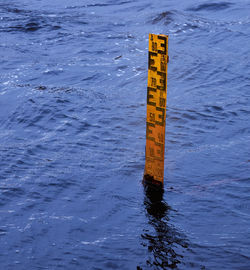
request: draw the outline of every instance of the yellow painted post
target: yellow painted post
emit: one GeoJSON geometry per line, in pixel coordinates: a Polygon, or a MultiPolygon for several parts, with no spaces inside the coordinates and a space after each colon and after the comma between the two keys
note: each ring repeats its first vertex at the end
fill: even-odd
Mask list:
{"type": "Polygon", "coordinates": [[[161,35],[149,34],[149,43],[148,66],[147,108],[146,137],[145,167],[144,174],[144,181],[149,183],[149,182],[163,187],[164,177],[164,162],[165,140],[165,126],[166,112],[167,90],[167,74],[168,52],[168,35],[161,35]]]}

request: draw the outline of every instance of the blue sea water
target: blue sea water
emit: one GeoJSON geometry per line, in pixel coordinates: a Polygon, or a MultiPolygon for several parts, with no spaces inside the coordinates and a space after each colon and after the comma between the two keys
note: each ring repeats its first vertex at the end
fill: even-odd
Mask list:
{"type": "Polygon", "coordinates": [[[249,52],[250,36],[250,2],[246,0],[215,1],[103,0],[53,0],[0,0],[0,226],[0,269],[12,270],[35,269],[172,269],[250,269],[250,56],[249,52]],[[169,34],[168,98],[166,126],[165,191],[161,200],[145,192],[141,183],[144,167],[148,38],[148,33],[169,34]]]}

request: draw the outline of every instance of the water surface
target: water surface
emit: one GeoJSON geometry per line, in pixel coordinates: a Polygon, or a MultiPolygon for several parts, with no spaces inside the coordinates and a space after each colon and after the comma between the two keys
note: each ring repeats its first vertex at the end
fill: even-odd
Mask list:
{"type": "Polygon", "coordinates": [[[168,1],[60,0],[51,1],[25,0],[0,0],[0,237],[0,269],[213,269],[249,269],[250,261],[249,249],[250,243],[250,129],[249,125],[250,107],[250,60],[249,53],[250,31],[249,1],[168,1]],[[145,191],[141,183],[144,164],[148,36],[149,32],[169,35],[168,99],[167,104],[165,176],[165,191],[162,197],[145,191]]]}

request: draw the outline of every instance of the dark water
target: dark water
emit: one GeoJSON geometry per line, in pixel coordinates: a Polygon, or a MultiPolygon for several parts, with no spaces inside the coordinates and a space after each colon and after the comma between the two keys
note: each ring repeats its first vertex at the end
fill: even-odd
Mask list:
{"type": "Polygon", "coordinates": [[[250,2],[245,0],[233,1],[143,1],[109,0],[79,1],[0,0],[0,7],[0,171],[0,269],[216,269],[250,269],[250,58],[249,54],[250,34],[250,2]],[[148,32],[169,34],[168,108],[166,130],[165,191],[161,200],[154,194],[144,192],[141,182],[144,166],[148,32]]]}

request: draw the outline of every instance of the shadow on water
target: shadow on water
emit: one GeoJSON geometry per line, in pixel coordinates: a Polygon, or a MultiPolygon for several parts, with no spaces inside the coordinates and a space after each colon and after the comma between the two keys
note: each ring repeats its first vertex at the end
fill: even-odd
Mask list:
{"type": "MultiPolygon", "coordinates": [[[[146,261],[147,266],[152,269],[176,269],[181,262],[183,257],[183,249],[186,249],[188,246],[184,236],[179,233],[169,222],[169,211],[171,211],[170,207],[166,203],[163,198],[164,190],[159,188],[155,189],[153,186],[144,185],[144,193],[145,191],[144,203],[147,219],[148,217],[148,223],[152,229],[148,230],[145,230],[142,236],[143,241],[142,245],[148,247],[149,257],[146,261]]],[[[137,270],[141,270],[143,268],[138,267],[137,270]]]]}

